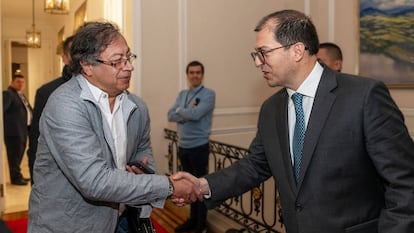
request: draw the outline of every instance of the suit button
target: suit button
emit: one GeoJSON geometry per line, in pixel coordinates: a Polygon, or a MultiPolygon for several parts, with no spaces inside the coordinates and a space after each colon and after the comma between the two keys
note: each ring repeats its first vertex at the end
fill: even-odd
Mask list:
{"type": "Polygon", "coordinates": [[[298,212],[302,211],[303,208],[301,204],[296,204],[295,206],[295,210],[298,212]]]}

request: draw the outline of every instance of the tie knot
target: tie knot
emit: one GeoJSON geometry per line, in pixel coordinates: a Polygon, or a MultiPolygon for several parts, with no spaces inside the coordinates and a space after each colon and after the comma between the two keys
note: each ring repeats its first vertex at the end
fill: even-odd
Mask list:
{"type": "Polygon", "coordinates": [[[303,94],[299,93],[294,93],[291,98],[292,98],[293,101],[295,105],[299,105],[297,104],[301,105],[302,103],[303,98],[303,94]]]}

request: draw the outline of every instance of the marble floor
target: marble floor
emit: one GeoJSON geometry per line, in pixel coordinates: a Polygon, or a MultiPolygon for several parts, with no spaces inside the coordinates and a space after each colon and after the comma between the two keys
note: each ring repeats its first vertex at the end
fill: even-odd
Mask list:
{"type": "MultiPolygon", "coordinates": [[[[7,162],[7,158],[5,150],[3,150],[4,161],[5,173],[5,184],[6,182],[5,191],[5,214],[19,212],[28,210],[28,201],[30,193],[31,188],[30,184],[23,186],[15,185],[11,185],[10,180],[8,167],[7,162]]],[[[28,165],[28,160],[26,152],[21,164],[21,169],[24,177],[30,178],[30,175],[28,165]]]]}

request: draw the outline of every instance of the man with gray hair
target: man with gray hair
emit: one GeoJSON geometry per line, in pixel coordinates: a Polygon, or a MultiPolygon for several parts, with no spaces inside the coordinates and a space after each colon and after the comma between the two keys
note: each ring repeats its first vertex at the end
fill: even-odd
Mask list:
{"type": "MultiPolygon", "coordinates": [[[[89,233],[94,232],[106,233],[123,232],[147,232],[140,229],[132,229],[125,223],[125,205],[134,208],[149,206],[162,208],[167,197],[184,198],[195,202],[197,190],[190,188],[192,184],[187,181],[173,181],[164,175],[144,174],[138,167],[127,164],[140,161],[155,169],[150,140],[150,121],[147,107],[143,100],[127,91],[134,68],[132,64],[136,57],[130,50],[129,46],[116,25],[106,22],[89,22],[78,30],[72,41],[70,71],[74,76],[51,94],[41,116],[39,125],[40,133],[33,173],[35,182],[30,195],[28,233],[63,232],[89,233]]],[[[147,221],[150,213],[141,208],[136,217],[144,217],[147,221]]],[[[138,220],[138,228],[152,227],[149,222],[138,220]]]]}

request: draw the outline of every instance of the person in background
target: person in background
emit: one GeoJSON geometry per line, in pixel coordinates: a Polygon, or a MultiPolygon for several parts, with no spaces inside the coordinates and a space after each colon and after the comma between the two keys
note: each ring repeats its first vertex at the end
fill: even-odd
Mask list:
{"type": "Polygon", "coordinates": [[[124,215],[129,207],[139,210],[133,218],[137,220],[138,228],[151,228],[148,211],[141,212],[143,206],[162,207],[168,197],[185,199],[187,202],[196,200],[200,190],[191,189],[194,185],[185,180],[173,181],[164,175],[144,174],[135,166],[128,166],[130,162],[140,161],[155,169],[150,140],[150,121],[147,107],[141,98],[127,91],[134,68],[132,64],[136,58],[116,25],[108,22],[88,22],[75,33],[71,47],[71,61],[69,68],[73,76],[70,80],[58,87],[50,96],[40,117],[38,146],[33,171],[34,180],[29,199],[28,224],[28,233],[51,232],[103,233],[126,232],[144,232],[138,229],[131,230],[128,220],[126,227],[123,223],[129,217],[124,215]]]}
{"type": "Polygon", "coordinates": [[[26,147],[27,138],[32,118],[32,108],[29,102],[23,92],[25,88],[25,77],[20,74],[13,74],[11,85],[10,85],[7,90],[3,91],[3,104],[4,138],[7,154],[11,184],[16,185],[26,185],[30,179],[23,177],[20,167],[21,163],[26,147]]]}
{"type": "Polygon", "coordinates": [[[12,233],[12,232],[8,226],[7,225],[5,221],[0,218],[0,232],[3,233],[12,233]]]}
{"type": "Polygon", "coordinates": [[[389,91],[382,81],[336,72],[321,65],[317,60],[316,54],[319,46],[318,36],[314,25],[309,17],[302,13],[294,10],[282,10],[264,17],[255,28],[256,34],[255,51],[251,53],[254,62],[270,87],[283,87],[263,103],[259,115],[257,133],[250,146],[250,154],[228,167],[199,179],[192,177],[188,173],[172,175],[174,180],[187,179],[199,186],[205,199],[205,203],[211,208],[228,198],[242,194],[273,176],[279,193],[286,233],[329,233],[359,232],[370,233],[412,233],[414,228],[414,143],[405,125],[403,115],[391,97],[389,91]]]}
{"type": "Polygon", "coordinates": [[[318,61],[325,64],[326,65],[331,69],[338,72],[341,72],[342,68],[343,59],[342,52],[339,46],[333,43],[327,42],[319,44],[319,49],[317,55],[318,61]]]}
{"type": "MultiPolygon", "coordinates": [[[[191,61],[186,68],[187,80],[189,85],[189,89],[180,92],[175,102],[168,112],[168,121],[177,123],[179,145],[178,154],[183,170],[192,174],[197,177],[202,177],[208,173],[209,148],[209,137],[211,130],[213,112],[215,104],[215,92],[212,90],[203,86],[202,84],[204,76],[204,67],[202,63],[198,61],[191,61]]],[[[190,215],[189,219],[183,224],[177,227],[174,232],[179,233],[193,230],[197,233],[205,232],[207,230],[206,226],[207,210],[204,204],[200,202],[191,204],[190,215]]]]}
{"type": "Polygon", "coordinates": [[[64,65],[62,72],[61,77],[43,85],[36,91],[35,100],[33,111],[33,118],[32,123],[29,134],[29,139],[28,158],[29,168],[31,179],[31,184],[33,184],[33,167],[36,156],[37,146],[37,142],[39,135],[39,120],[44,107],[49,97],[54,90],[62,84],[69,80],[73,76],[69,71],[68,66],[71,60],[70,55],[70,47],[74,36],[70,36],[63,42],[62,51],[63,49],[61,58],[64,65]]]}

